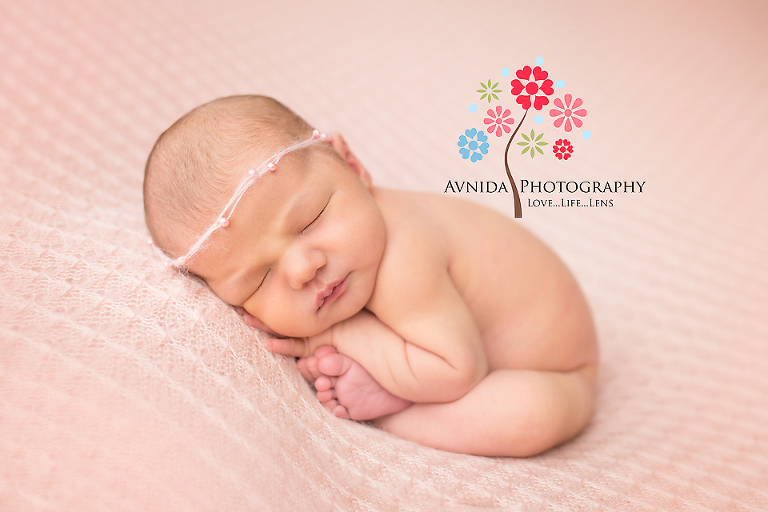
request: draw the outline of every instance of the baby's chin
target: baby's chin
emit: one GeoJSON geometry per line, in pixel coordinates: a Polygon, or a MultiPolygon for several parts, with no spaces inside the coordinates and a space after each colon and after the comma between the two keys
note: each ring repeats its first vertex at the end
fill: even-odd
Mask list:
{"type": "Polygon", "coordinates": [[[279,337],[290,338],[307,338],[319,335],[332,327],[337,323],[346,319],[344,318],[340,320],[332,322],[326,322],[312,326],[298,325],[287,326],[279,329],[273,329],[275,334],[279,337]]]}
{"type": "Polygon", "coordinates": [[[331,315],[327,318],[320,318],[312,322],[302,322],[300,321],[294,322],[289,325],[280,326],[276,329],[272,329],[278,336],[289,338],[306,338],[319,335],[331,328],[335,325],[350,318],[364,308],[359,308],[348,311],[339,311],[337,315],[331,315]]]}

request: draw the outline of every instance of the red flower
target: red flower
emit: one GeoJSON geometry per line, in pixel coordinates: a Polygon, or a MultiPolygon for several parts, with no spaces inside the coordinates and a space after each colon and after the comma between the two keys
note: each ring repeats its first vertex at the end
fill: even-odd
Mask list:
{"type": "Polygon", "coordinates": [[[568,160],[572,155],[573,151],[573,147],[570,142],[566,139],[558,139],[553,146],[553,151],[556,157],[561,160],[568,160]]]}
{"type": "Polygon", "coordinates": [[[572,96],[569,94],[564,95],[565,104],[558,98],[554,99],[554,103],[560,110],[551,108],[550,113],[551,117],[555,117],[554,126],[559,128],[565,120],[565,131],[570,132],[572,128],[571,120],[576,128],[580,128],[583,124],[582,120],[578,117],[585,117],[588,112],[584,109],[575,110],[583,104],[582,99],[576,98],[571,105],[572,96]]]}
{"type": "Polygon", "coordinates": [[[530,109],[532,103],[535,110],[540,110],[549,103],[547,96],[554,94],[553,84],[552,80],[547,78],[549,73],[542,70],[540,66],[537,66],[531,70],[530,66],[526,66],[516,72],[517,78],[511,82],[511,93],[517,97],[517,102],[526,110],[530,109]]]}
{"type": "Polygon", "coordinates": [[[489,134],[493,134],[494,130],[497,137],[502,137],[502,130],[506,133],[510,133],[511,129],[507,124],[514,124],[514,119],[509,116],[511,112],[506,108],[502,114],[502,106],[496,106],[495,113],[493,109],[486,110],[489,117],[484,119],[484,123],[491,126],[486,127],[489,134]]]}

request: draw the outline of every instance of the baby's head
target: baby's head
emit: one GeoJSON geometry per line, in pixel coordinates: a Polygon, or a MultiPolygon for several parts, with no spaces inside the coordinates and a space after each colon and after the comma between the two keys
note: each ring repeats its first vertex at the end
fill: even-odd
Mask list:
{"type": "Polygon", "coordinates": [[[348,148],[341,135],[314,140],[312,127],[277,101],[259,95],[221,98],[190,111],[161,135],[150,154],[145,171],[144,196],[146,221],[155,244],[171,258],[184,257],[206,231],[210,234],[186,262],[182,259],[185,269],[202,277],[219,297],[233,305],[243,307],[267,329],[289,336],[314,335],[361,310],[370,298],[386,240],[383,218],[373,195],[374,190],[367,173],[348,148]],[[244,191],[233,210],[231,199],[244,191]],[[268,163],[277,162],[274,172],[269,172],[268,163]]]}
{"type": "Polygon", "coordinates": [[[186,253],[193,240],[205,231],[210,220],[217,215],[233,193],[232,184],[238,182],[245,167],[255,166],[282,146],[309,136],[313,130],[305,121],[275,100],[260,96],[234,96],[215,100],[194,109],[179,119],[159,137],[148,158],[145,169],[144,200],[146,222],[153,240],[166,254],[179,256],[186,253]]]}

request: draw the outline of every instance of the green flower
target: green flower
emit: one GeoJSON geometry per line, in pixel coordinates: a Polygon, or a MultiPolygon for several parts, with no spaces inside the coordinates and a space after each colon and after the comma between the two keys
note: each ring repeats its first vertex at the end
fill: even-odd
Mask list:
{"type": "Polygon", "coordinates": [[[489,78],[487,85],[481,82],[481,89],[476,92],[483,93],[480,99],[482,100],[487,98],[488,103],[491,103],[491,98],[497,99],[498,101],[499,97],[494,93],[499,93],[503,91],[497,88],[499,81],[491,86],[491,81],[489,78]]]}
{"type": "Polygon", "coordinates": [[[525,146],[521,154],[526,154],[526,152],[529,152],[532,159],[534,157],[536,150],[540,154],[544,154],[540,146],[545,146],[549,144],[543,141],[539,142],[539,140],[543,137],[543,133],[536,136],[533,129],[530,133],[530,138],[524,134],[520,135],[526,140],[516,143],[520,146],[525,146]]]}

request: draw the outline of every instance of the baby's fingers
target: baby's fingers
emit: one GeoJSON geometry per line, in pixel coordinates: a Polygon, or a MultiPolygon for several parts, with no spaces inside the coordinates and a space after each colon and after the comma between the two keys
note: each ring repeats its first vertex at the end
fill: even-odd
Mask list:
{"type": "Polygon", "coordinates": [[[309,352],[307,343],[304,339],[290,338],[267,338],[264,343],[267,350],[274,353],[296,357],[307,357],[311,355],[309,352]]]}
{"type": "Polygon", "coordinates": [[[303,378],[312,385],[322,374],[319,372],[318,365],[318,360],[314,355],[309,357],[302,357],[297,360],[297,366],[303,378]]]}

